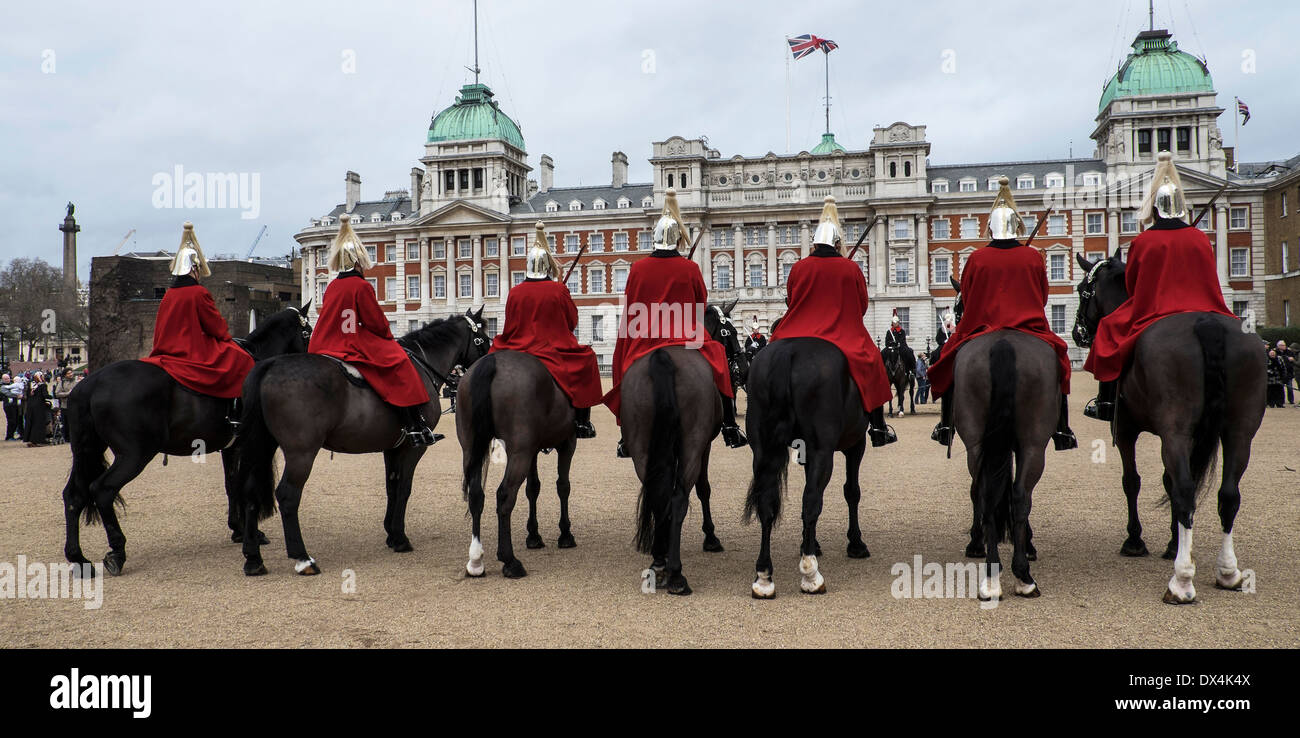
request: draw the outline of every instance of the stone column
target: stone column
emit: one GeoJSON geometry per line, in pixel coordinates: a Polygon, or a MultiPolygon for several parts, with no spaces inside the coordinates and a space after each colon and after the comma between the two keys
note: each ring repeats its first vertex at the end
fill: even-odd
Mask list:
{"type": "Polygon", "coordinates": [[[810,223],[807,219],[800,221],[800,259],[805,258],[809,255],[811,248],[811,242],[810,223]]]}
{"type": "Polygon", "coordinates": [[[1120,223],[1120,218],[1118,209],[1112,208],[1108,210],[1108,227],[1107,231],[1108,251],[1108,255],[1113,254],[1119,249],[1120,223]]]}
{"type": "Polygon", "coordinates": [[[1215,245],[1218,275],[1221,287],[1227,287],[1230,273],[1229,262],[1228,223],[1228,206],[1223,204],[1216,204],[1215,213],[1215,245]]]}
{"type": "Polygon", "coordinates": [[[704,227],[698,251],[699,257],[699,264],[708,290],[713,288],[712,259],[711,250],[712,246],[713,230],[709,227],[704,227]]]}
{"type": "Polygon", "coordinates": [[[63,278],[64,290],[66,294],[74,294],[77,287],[76,262],[77,258],[76,243],[76,235],[80,230],[80,226],[76,224],[73,214],[74,210],[74,205],[70,201],[67,206],[67,213],[59,229],[63,234],[63,278]]]}
{"type": "Polygon", "coordinates": [[[918,290],[921,296],[929,297],[929,272],[930,266],[928,246],[928,220],[924,213],[916,216],[916,248],[918,256],[917,265],[917,280],[918,290]]]}
{"type": "Polygon", "coordinates": [[[421,315],[422,320],[427,319],[430,314],[432,295],[432,286],[429,268],[429,261],[430,239],[426,238],[418,239],[421,294],[421,311],[425,314],[421,315]]]}
{"type": "Polygon", "coordinates": [[[482,240],[480,236],[476,235],[472,237],[471,245],[473,272],[472,283],[472,307],[482,304],[483,299],[482,270],[482,240]]]}
{"type": "Polygon", "coordinates": [[[741,224],[733,224],[733,233],[734,239],[733,256],[734,260],[733,273],[733,282],[737,291],[747,284],[746,271],[746,266],[744,256],[744,236],[741,224]]]}
{"type": "Polygon", "coordinates": [[[498,242],[499,279],[498,288],[498,293],[502,308],[509,290],[511,282],[508,259],[509,253],[508,235],[504,231],[496,235],[498,242]]]}
{"type": "Polygon", "coordinates": [[[869,238],[871,242],[870,265],[869,269],[871,280],[872,293],[881,293],[886,284],[885,264],[887,257],[887,241],[885,234],[889,226],[887,216],[878,224],[882,227],[873,229],[869,238]]]}
{"type": "Polygon", "coordinates": [[[449,236],[444,239],[447,276],[447,308],[454,312],[457,308],[457,299],[459,287],[458,275],[456,269],[456,243],[453,237],[449,236]]]}
{"type": "Polygon", "coordinates": [[[779,284],[779,279],[776,238],[776,227],[775,222],[769,222],[767,229],[767,266],[768,276],[767,285],[771,286],[775,286],[779,284]]]}

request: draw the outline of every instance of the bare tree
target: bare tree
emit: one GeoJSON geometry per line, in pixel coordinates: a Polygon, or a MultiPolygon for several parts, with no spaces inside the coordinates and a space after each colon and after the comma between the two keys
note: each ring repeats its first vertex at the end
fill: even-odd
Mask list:
{"type": "Polygon", "coordinates": [[[88,321],[87,311],[76,291],[69,294],[64,290],[62,271],[40,259],[17,258],[11,261],[0,273],[0,319],[9,326],[8,335],[20,336],[29,354],[44,338],[55,336],[85,340],[88,321]]]}

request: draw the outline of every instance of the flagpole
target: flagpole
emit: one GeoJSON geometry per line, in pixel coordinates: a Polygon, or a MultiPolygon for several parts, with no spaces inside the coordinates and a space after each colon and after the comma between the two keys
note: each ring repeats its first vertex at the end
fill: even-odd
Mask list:
{"type": "Polygon", "coordinates": [[[1234,96],[1234,164],[1233,171],[1239,173],[1240,154],[1239,147],[1239,133],[1241,113],[1240,112],[1240,101],[1238,97],[1234,96]]]}
{"type": "Polygon", "coordinates": [[[829,109],[830,105],[829,100],[829,51],[824,49],[823,49],[825,57],[825,79],[826,101],[825,105],[826,133],[830,133],[829,120],[829,109]]]}
{"type": "Polygon", "coordinates": [[[785,88],[786,138],[785,153],[790,154],[790,140],[791,136],[790,121],[790,59],[791,53],[789,49],[789,37],[785,37],[786,43],[783,52],[785,63],[785,88]]]}

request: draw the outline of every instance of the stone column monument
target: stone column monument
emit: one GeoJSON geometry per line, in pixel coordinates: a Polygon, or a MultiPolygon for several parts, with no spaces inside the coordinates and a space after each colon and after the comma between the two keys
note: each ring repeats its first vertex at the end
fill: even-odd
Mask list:
{"type": "Polygon", "coordinates": [[[77,288],[78,283],[76,271],[77,258],[76,241],[76,235],[80,228],[75,222],[73,203],[68,202],[65,219],[59,229],[63,234],[63,270],[64,288],[70,294],[74,294],[77,288]]]}

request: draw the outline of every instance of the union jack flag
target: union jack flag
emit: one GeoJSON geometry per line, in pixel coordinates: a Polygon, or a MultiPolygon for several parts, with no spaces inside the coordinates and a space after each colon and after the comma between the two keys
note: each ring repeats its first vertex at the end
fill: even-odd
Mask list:
{"type": "Polygon", "coordinates": [[[1250,118],[1250,112],[1247,105],[1239,99],[1237,99],[1237,104],[1238,112],[1242,117],[1241,125],[1245,126],[1250,118]]]}
{"type": "Polygon", "coordinates": [[[811,34],[803,34],[798,36],[787,38],[793,58],[798,60],[817,50],[821,50],[828,54],[833,50],[838,48],[838,44],[830,40],[821,38],[811,34]]]}

